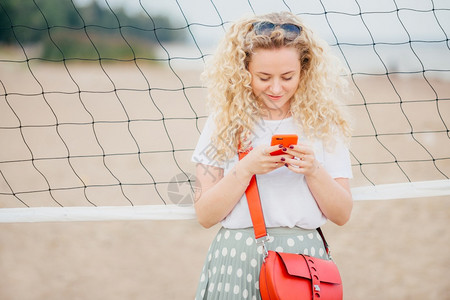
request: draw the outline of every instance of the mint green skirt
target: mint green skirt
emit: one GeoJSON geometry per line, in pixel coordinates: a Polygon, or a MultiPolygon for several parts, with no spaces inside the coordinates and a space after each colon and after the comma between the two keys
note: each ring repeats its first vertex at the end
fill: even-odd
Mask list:
{"type": "MultiPolygon", "coordinates": [[[[206,299],[222,300],[260,299],[259,286],[259,274],[263,258],[263,250],[261,245],[257,245],[255,241],[253,228],[241,229],[231,229],[221,228],[212,243],[208,251],[200,278],[195,300],[206,299]]],[[[281,252],[298,253],[304,254],[324,259],[329,259],[327,254],[321,237],[317,230],[307,230],[296,227],[292,228],[286,228],[268,228],[269,240],[266,244],[268,250],[272,250],[281,252]]]]}

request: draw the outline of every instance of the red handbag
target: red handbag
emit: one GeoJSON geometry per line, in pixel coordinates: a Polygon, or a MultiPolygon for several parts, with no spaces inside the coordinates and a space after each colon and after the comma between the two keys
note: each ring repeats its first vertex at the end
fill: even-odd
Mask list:
{"type": "Polygon", "coordinates": [[[297,254],[268,251],[268,255],[263,262],[260,273],[260,291],[262,299],[280,299],[284,300],[293,299],[314,299],[339,300],[343,298],[343,293],[340,275],[337,266],[333,261],[316,258],[301,254],[297,254]]]}
{"type": "MultiPolygon", "coordinates": [[[[260,271],[259,282],[261,297],[264,300],[318,299],[323,300],[339,300],[343,299],[343,290],[341,278],[336,264],[331,260],[325,260],[301,254],[286,253],[266,250],[265,242],[268,238],[258,189],[255,176],[253,176],[246,191],[246,195],[248,204],[257,242],[262,244],[264,251],[264,260],[260,271]]],[[[329,254],[329,248],[326,242],[323,233],[319,227],[318,231],[321,236],[324,243],[327,254],[329,254]]],[[[241,160],[246,153],[239,153],[239,157],[241,160]]]]}

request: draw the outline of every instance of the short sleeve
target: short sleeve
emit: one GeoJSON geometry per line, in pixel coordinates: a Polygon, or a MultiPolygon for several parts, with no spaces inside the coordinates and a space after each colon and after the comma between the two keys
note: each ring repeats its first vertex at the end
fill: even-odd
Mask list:
{"type": "Polygon", "coordinates": [[[334,178],[352,178],[353,176],[351,166],[350,153],[348,148],[342,140],[338,140],[332,150],[333,151],[328,151],[324,148],[323,159],[323,165],[330,175],[334,178]]]}
{"type": "Polygon", "coordinates": [[[219,162],[213,158],[214,154],[217,152],[214,146],[211,141],[212,136],[215,127],[213,117],[209,116],[206,122],[199,139],[195,149],[194,150],[191,160],[195,163],[199,163],[212,166],[223,168],[219,162]]]}

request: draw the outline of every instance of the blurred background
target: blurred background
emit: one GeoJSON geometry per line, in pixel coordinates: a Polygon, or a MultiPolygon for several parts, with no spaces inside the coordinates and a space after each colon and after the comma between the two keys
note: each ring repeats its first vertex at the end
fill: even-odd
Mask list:
{"type": "MultiPolygon", "coordinates": [[[[230,24],[240,16],[286,10],[297,14],[326,41],[348,69],[351,96],[345,101],[353,119],[354,134],[351,147],[354,189],[369,194],[369,201],[357,196],[351,221],[342,228],[327,223],[324,230],[343,278],[345,299],[450,299],[450,282],[445,275],[450,263],[450,255],[445,250],[448,245],[450,152],[449,124],[450,120],[450,7],[447,1],[286,1],[222,1],[200,0],[139,1],[101,0],[96,1],[0,0],[0,269],[3,275],[0,284],[0,299],[192,299],[209,244],[219,228],[202,229],[194,219],[157,220],[144,215],[143,207],[171,206],[186,207],[192,203],[191,188],[195,164],[189,160],[208,114],[205,105],[205,90],[199,78],[205,62],[230,24]],[[111,212],[106,221],[95,221],[89,217],[78,223],[70,219],[77,208],[90,208],[94,213],[104,207],[136,208],[134,215],[148,220],[130,220],[111,212]],[[64,222],[58,222],[45,214],[47,208],[62,208],[64,222]],[[393,197],[382,198],[377,194],[388,183],[393,197]],[[29,209],[25,220],[8,209],[29,209]],[[411,192],[421,198],[408,198],[411,192]]],[[[160,213],[170,218],[170,209],[160,213]]]]}

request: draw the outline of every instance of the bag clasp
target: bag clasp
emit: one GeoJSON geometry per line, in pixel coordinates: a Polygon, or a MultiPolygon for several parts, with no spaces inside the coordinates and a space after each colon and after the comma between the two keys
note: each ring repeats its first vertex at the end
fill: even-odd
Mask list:
{"type": "Polygon", "coordinates": [[[268,242],[270,238],[270,237],[267,233],[267,235],[261,238],[257,239],[255,239],[258,246],[260,245],[262,246],[263,256],[263,262],[268,256],[268,250],[266,246],[266,242],[268,242]]]}

